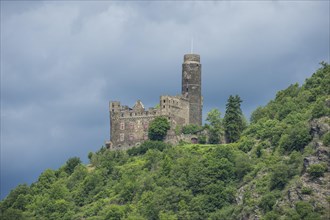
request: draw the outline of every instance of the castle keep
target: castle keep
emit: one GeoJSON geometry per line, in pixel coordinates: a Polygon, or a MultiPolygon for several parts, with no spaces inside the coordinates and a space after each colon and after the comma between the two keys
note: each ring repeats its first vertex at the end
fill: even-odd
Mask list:
{"type": "Polygon", "coordinates": [[[166,95],[160,96],[159,106],[156,108],[150,108],[146,109],[140,100],[136,101],[135,105],[131,108],[125,105],[121,105],[120,101],[110,101],[109,105],[110,117],[110,141],[106,143],[107,147],[113,150],[127,149],[137,145],[148,139],[148,127],[150,122],[157,116],[163,116],[169,119],[171,127],[167,135],[167,140],[175,136],[175,128],[190,124],[202,125],[202,106],[201,83],[201,71],[200,56],[196,54],[185,54],[182,66],[182,91],[180,95],[172,96],[168,96],[166,95]]]}

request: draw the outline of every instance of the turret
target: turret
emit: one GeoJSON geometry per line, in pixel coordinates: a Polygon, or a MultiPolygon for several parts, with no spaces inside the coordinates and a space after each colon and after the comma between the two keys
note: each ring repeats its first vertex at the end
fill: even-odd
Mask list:
{"type": "Polygon", "coordinates": [[[196,54],[185,54],[184,57],[184,61],[182,65],[182,95],[188,98],[189,102],[189,124],[202,125],[202,106],[201,83],[201,72],[200,55],[196,54]]]}

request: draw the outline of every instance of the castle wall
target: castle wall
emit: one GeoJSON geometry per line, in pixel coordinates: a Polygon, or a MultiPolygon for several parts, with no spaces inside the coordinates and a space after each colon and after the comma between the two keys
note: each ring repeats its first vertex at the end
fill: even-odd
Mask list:
{"type": "Polygon", "coordinates": [[[158,116],[164,116],[169,120],[171,127],[168,132],[169,136],[175,136],[175,129],[177,126],[181,127],[189,123],[189,104],[188,100],[181,96],[160,96],[160,106],[158,109],[154,108],[144,109],[143,104],[139,101],[137,101],[134,107],[130,108],[126,106],[121,106],[119,101],[110,102],[109,106],[110,114],[110,121],[111,149],[127,149],[137,145],[148,139],[148,130],[150,122],[158,116]]]}
{"type": "Polygon", "coordinates": [[[165,115],[169,117],[168,118],[171,124],[171,130],[175,130],[175,129],[177,125],[181,127],[188,124],[189,122],[189,103],[187,99],[180,95],[178,96],[169,96],[165,95],[160,97],[160,111],[161,115],[165,115]]]}
{"type": "Polygon", "coordinates": [[[110,108],[110,121],[111,149],[127,149],[137,145],[148,139],[148,131],[149,123],[156,117],[160,115],[159,109],[151,108],[146,110],[139,104],[143,104],[138,100],[137,103],[132,109],[126,106],[121,106],[119,102],[110,102],[109,106],[110,108]]]}

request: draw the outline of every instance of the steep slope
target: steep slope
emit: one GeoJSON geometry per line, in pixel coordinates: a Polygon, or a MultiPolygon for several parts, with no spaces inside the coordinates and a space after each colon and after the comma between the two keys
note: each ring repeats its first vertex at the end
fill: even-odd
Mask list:
{"type": "Polygon", "coordinates": [[[127,151],[111,151],[101,148],[98,152],[88,154],[91,164],[86,166],[80,163],[80,159],[72,158],[58,170],[47,170],[42,173],[37,181],[30,186],[22,185],[13,190],[0,204],[0,219],[165,219],[329,219],[330,185],[329,161],[330,141],[330,66],[322,62],[322,67],[300,87],[296,84],[290,86],[285,90],[278,92],[275,99],[271,101],[264,107],[259,107],[252,115],[250,124],[237,143],[222,145],[195,145],[171,146],[161,142],[146,142],[138,148],[127,151]]]}

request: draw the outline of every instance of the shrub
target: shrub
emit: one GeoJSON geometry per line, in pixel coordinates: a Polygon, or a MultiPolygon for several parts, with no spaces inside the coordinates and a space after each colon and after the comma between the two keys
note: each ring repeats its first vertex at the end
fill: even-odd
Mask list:
{"type": "Polygon", "coordinates": [[[250,151],[254,145],[255,143],[254,139],[246,137],[247,136],[243,136],[243,138],[242,136],[239,142],[239,149],[244,152],[246,153],[250,151]]]}
{"type": "Polygon", "coordinates": [[[277,197],[279,196],[279,194],[274,192],[272,192],[265,194],[261,199],[259,205],[264,211],[265,212],[267,212],[273,210],[273,206],[275,205],[277,197]]]}
{"type": "Polygon", "coordinates": [[[198,143],[201,144],[206,144],[207,142],[207,137],[204,135],[199,135],[198,138],[198,143]]]}
{"type": "Polygon", "coordinates": [[[170,147],[172,145],[159,141],[146,141],[141,144],[141,145],[137,147],[133,147],[133,148],[127,150],[128,155],[132,156],[134,155],[138,155],[145,154],[149,149],[153,149],[157,150],[162,151],[166,148],[170,147]]]}
{"type": "Polygon", "coordinates": [[[327,146],[330,146],[330,132],[327,132],[327,133],[323,135],[322,140],[323,140],[323,144],[327,146]]]}
{"type": "Polygon", "coordinates": [[[300,216],[300,217],[304,219],[307,215],[313,212],[313,208],[312,205],[308,203],[303,201],[300,201],[296,203],[296,207],[295,207],[297,212],[300,216]]]}
{"type": "Polygon", "coordinates": [[[301,191],[303,195],[304,194],[308,195],[312,194],[312,189],[307,187],[303,187],[301,191]]]}
{"type": "Polygon", "coordinates": [[[327,169],[326,168],[323,164],[313,164],[312,165],[311,164],[307,170],[307,171],[310,175],[310,176],[314,178],[321,177],[323,176],[327,169]]]}
{"type": "Polygon", "coordinates": [[[326,103],[325,98],[321,98],[323,99],[318,100],[314,106],[312,110],[312,118],[319,118],[323,116],[326,116],[330,114],[330,110],[329,107],[326,106],[326,103]]]}
{"type": "Polygon", "coordinates": [[[265,220],[276,220],[280,219],[280,215],[273,211],[271,211],[267,213],[266,214],[264,217],[265,220]]]}
{"type": "Polygon", "coordinates": [[[202,129],[199,125],[191,124],[189,125],[183,126],[182,129],[182,133],[185,134],[194,134],[202,129]]]}
{"type": "Polygon", "coordinates": [[[289,173],[289,171],[288,166],[287,166],[283,164],[279,164],[274,167],[274,170],[271,176],[270,187],[270,189],[283,189],[288,181],[289,173]]]}
{"type": "Polygon", "coordinates": [[[280,146],[285,150],[289,152],[290,152],[294,150],[300,151],[309,143],[312,138],[309,132],[310,129],[304,123],[300,123],[295,126],[289,128],[284,135],[283,134],[280,140],[280,146]]]}

